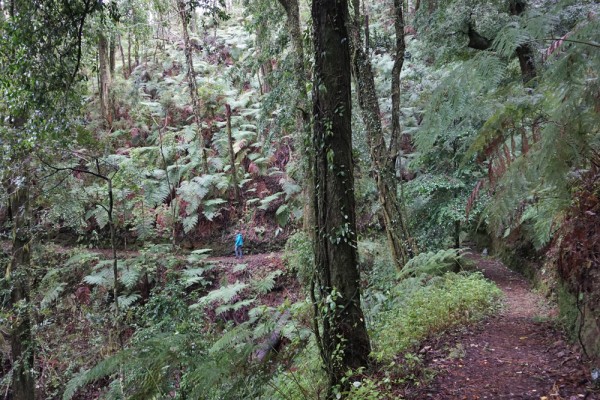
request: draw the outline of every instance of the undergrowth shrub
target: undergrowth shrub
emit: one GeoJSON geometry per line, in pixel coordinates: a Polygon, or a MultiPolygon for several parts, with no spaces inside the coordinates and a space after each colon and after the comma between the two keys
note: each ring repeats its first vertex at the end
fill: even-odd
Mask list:
{"type": "Polygon", "coordinates": [[[389,295],[393,297],[389,303],[386,311],[380,312],[376,317],[371,330],[374,347],[373,353],[378,360],[391,360],[398,354],[409,350],[431,335],[435,335],[457,326],[473,322],[491,313],[496,309],[501,292],[494,284],[486,280],[481,273],[452,273],[447,273],[443,276],[425,280],[414,278],[405,280],[398,284],[389,295]]]}
{"type": "Polygon", "coordinates": [[[314,272],[314,258],[313,247],[309,236],[304,231],[298,231],[289,237],[285,246],[283,259],[289,271],[295,273],[299,281],[305,288],[309,287],[310,281],[314,272]]]}
{"type": "Polygon", "coordinates": [[[310,339],[295,357],[291,366],[281,366],[268,383],[265,388],[264,399],[278,400],[299,399],[324,399],[327,392],[327,377],[321,365],[321,361],[313,335],[310,339]]]}

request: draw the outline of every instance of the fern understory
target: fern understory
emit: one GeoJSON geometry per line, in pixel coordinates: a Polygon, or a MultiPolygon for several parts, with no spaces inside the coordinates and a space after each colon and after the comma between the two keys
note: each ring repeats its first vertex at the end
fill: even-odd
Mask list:
{"type": "MultiPolygon", "coordinates": [[[[202,18],[191,35],[201,118],[196,122],[188,89],[185,58],[177,13],[158,0],[148,12],[140,0],[131,0],[120,24],[99,18],[90,22],[90,30],[115,29],[122,41],[134,37],[131,70],[125,57],[117,57],[112,89],[114,115],[109,128],[101,114],[94,67],[85,71],[84,113],[72,122],[77,140],[67,146],[54,143],[37,156],[34,169],[39,185],[32,196],[35,220],[30,305],[16,311],[5,308],[11,289],[0,279],[0,317],[1,389],[8,388],[11,378],[10,349],[3,335],[16,312],[28,312],[34,320],[37,385],[45,398],[325,399],[327,383],[314,335],[311,283],[314,278],[313,251],[309,235],[299,230],[305,215],[307,172],[301,149],[311,144],[297,128],[298,110],[294,109],[293,60],[282,9],[275,2],[249,1],[228,20],[202,18]],[[265,253],[285,247],[284,253],[237,261],[211,261],[210,255],[232,255],[235,229],[243,230],[246,252],[265,253]],[[117,234],[117,268],[107,248],[112,227],[117,234]],[[161,28],[150,29],[150,16],[160,16],[161,28]],[[114,200],[111,216],[109,196],[114,200]]],[[[340,396],[351,399],[397,398],[432,379],[417,352],[423,341],[480,320],[497,311],[500,291],[474,270],[464,251],[449,248],[458,245],[501,246],[510,254],[523,250],[529,258],[547,256],[548,275],[567,284],[562,288],[598,314],[596,281],[598,236],[589,222],[597,220],[600,141],[600,67],[598,6],[591,2],[549,1],[547,10],[535,4],[522,15],[511,15],[501,1],[482,4],[454,0],[429,4],[407,19],[407,49],[401,89],[403,143],[396,164],[398,191],[420,252],[398,273],[383,243],[381,210],[363,122],[353,112],[353,123],[360,264],[363,285],[362,304],[372,340],[375,369],[348,372],[349,388],[338,388],[340,396]],[[535,49],[537,76],[525,85],[515,52],[525,44],[535,49]],[[486,52],[465,47],[469,28],[491,39],[486,52]]],[[[391,75],[393,68],[393,21],[387,3],[364,4],[371,26],[371,59],[386,141],[391,142],[391,75]]],[[[96,66],[96,49],[88,45],[82,55],[82,63],[96,66]]],[[[11,170],[2,163],[2,182],[11,170]]],[[[7,233],[12,224],[0,213],[7,233]]],[[[0,203],[7,204],[7,194],[0,192],[0,203]]]]}

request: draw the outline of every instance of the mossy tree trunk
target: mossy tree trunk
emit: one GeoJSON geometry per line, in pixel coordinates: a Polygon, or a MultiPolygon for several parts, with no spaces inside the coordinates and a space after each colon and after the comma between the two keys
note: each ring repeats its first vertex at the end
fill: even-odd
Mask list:
{"type": "MultiPolygon", "coordinates": [[[[357,86],[358,100],[367,134],[367,139],[370,151],[371,167],[374,173],[384,220],[386,234],[390,251],[397,268],[401,269],[416,250],[411,247],[413,242],[409,233],[401,202],[398,198],[395,171],[395,160],[398,150],[400,132],[399,117],[400,93],[400,80],[399,76],[402,66],[402,61],[398,61],[398,57],[403,58],[404,48],[403,29],[400,29],[400,45],[398,45],[396,60],[393,69],[393,73],[398,75],[393,77],[392,97],[393,103],[397,108],[392,114],[395,119],[392,124],[393,130],[389,151],[386,145],[380,118],[381,114],[375,86],[374,75],[369,57],[363,47],[360,30],[359,0],[353,0],[354,18],[350,25],[353,56],[352,62],[357,86]]],[[[401,2],[399,2],[400,19],[402,15],[401,2]]]]}
{"type": "Polygon", "coordinates": [[[348,21],[348,3],[343,0],[313,0],[312,7],[315,72],[313,91],[313,112],[314,118],[313,135],[315,186],[314,206],[316,226],[314,246],[315,251],[316,283],[320,301],[316,308],[321,327],[316,333],[324,363],[328,374],[330,387],[342,384],[342,379],[348,370],[367,366],[370,344],[360,303],[360,286],[357,262],[356,232],[351,120],[351,76],[349,39],[346,25],[348,21]]]}

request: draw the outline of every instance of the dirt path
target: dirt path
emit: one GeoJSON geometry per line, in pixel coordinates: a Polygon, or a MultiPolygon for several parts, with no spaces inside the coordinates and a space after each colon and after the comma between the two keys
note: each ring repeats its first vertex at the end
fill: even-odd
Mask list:
{"type": "Polygon", "coordinates": [[[477,261],[485,276],[495,282],[505,294],[505,306],[499,315],[474,328],[459,334],[449,344],[448,339],[442,339],[427,350],[426,360],[430,366],[439,372],[428,392],[418,398],[439,399],[536,399],[551,400],[600,399],[600,393],[592,392],[587,388],[589,375],[581,361],[581,356],[576,345],[569,344],[561,333],[556,330],[548,320],[555,312],[544,305],[544,299],[532,291],[527,281],[521,276],[511,271],[498,261],[486,258],[477,261]]]}

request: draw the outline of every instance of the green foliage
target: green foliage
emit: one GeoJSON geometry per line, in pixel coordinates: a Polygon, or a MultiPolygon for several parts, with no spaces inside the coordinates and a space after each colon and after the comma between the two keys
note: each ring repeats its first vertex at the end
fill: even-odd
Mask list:
{"type": "Polygon", "coordinates": [[[376,316],[376,321],[371,329],[374,346],[373,354],[380,360],[391,360],[396,354],[409,350],[431,335],[437,335],[457,326],[470,323],[478,320],[494,311],[498,304],[498,300],[501,296],[501,291],[492,283],[485,280],[481,274],[460,274],[448,273],[438,278],[424,282],[413,279],[406,280],[396,286],[390,295],[395,296],[392,300],[394,306],[376,316]]]}
{"type": "Polygon", "coordinates": [[[312,243],[308,235],[303,231],[298,231],[289,237],[286,243],[283,259],[289,271],[295,273],[303,287],[308,288],[313,277],[314,273],[314,256],[312,243]]]}
{"type": "Polygon", "coordinates": [[[299,342],[295,345],[301,345],[302,349],[294,356],[293,363],[288,369],[281,365],[272,376],[265,389],[265,393],[263,398],[277,400],[300,399],[323,399],[326,392],[326,386],[327,378],[323,370],[320,365],[321,361],[313,335],[312,334],[307,342],[299,342]]]}
{"type": "Polygon", "coordinates": [[[215,302],[220,302],[225,303],[230,301],[239,294],[239,292],[246,288],[249,284],[243,283],[239,281],[233,284],[221,286],[220,288],[213,290],[201,299],[201,301],[193,308],[205,305],[215,302]]]}
{"type": "Polygon", "coordinates": [[[577,307],[577,298],[574,294],[570,293],[566,285],[562,284],[557,287],[557,303],[559,311],[559,322],[562,327],[569,335],[573,339],[577,338],[578,328],[579,330],[578,321],[580,317],[580,313],[577,307]]]}
{"type": "Polygon", "coordinates": [[[472,269],[473,263],[465,257],[466,253],[464,250],[456,249],[449,249],[447,250],[441,250],[434,252],[421,253],[410,260],[399,274],[400,279],[412,276],[419,276],[423,275],[434,276],[440,276],[450,272],[458,272],[462,270],[472,269]]]}
{"type": "Polygon", "coordinates": [[[271,291],[275,286],[276,278],[283,274],[283,272],[279,270],[275,270],[277,271],[270,272],[267,276],[263,277],[258,277],[252,280],[249,284],[260,294],[265,294],[271,291]]]}

